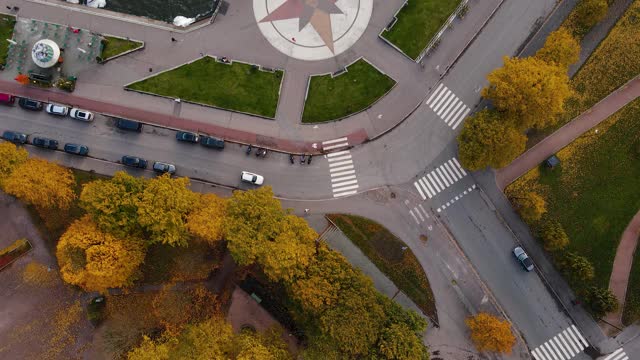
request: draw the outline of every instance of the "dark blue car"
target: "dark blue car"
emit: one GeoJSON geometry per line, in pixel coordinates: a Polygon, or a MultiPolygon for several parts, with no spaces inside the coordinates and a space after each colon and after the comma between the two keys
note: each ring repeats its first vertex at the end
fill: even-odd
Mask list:
{"type": "Polygon", "coordinates": [[[5,131],[2,135],[2,139],[11,142],[18,144],[25,144],[27,140],[27,135],[23,133],[12,131],[5,131]]]}
{"type": "Polygon", "coordinates": [[[125,155],[127,156],[122,156],[122,164],[126,166],[137,168],[141,168],[143,169],[147,167],[147,160],[138,157],[125,155]]]}
{"type": "Polygon", "coordinates": [[[85,156],[88,155],[89,149],[87,146],[83,145],[68,143],[64,145],[64,151],[70,154],[85,156]]]}

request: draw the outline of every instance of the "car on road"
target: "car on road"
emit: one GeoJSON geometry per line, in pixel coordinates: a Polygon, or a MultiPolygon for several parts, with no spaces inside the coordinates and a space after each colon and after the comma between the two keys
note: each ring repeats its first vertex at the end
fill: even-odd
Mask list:
{"type": "Polygon", "coordinates": [[[201,145],[206,147],[213,148],[221,150],[225,148],[225,144],[224,140],[215,137],[209,136],[201,136],[200,139],[200,143],[201,145]]]}
{"type": "Polygon", "coordinates": [[[529,272],[533,271],[534,267],[533,263],[531,259],[524,250],[520,247],[516,247],[515,249],[514,247],[513,253],[516,258],[524,269],[529,272]]]}
{"type": "Polygon", "coordinates": [[[69,112],[69,108],[65,106],[51,103],[50,103],[45,107],[45,111],[49,114],[59,116],[67,116],[69,112]]]}
{"type": "Polygon", "coordinates": [[[126,155],[122,157],[122,164],[126,166],[144,169],[147,167],[147,160],[138,157],[126,155]]]}
{"type": "Polygon", "coordinates": [[[18,144],[25,144],[27,140],[27,135],[23,133],[12,131],[4,131],[2,135],[2,139],[11,142],[18,144]]]}
{"type": "Polygon", "coordinates": [[[192,143],[196,143],[198,142],[199,138],[198,134],[190,132],[182,131],[178,131],[176,134],[176,139],[179,141],[189,142],[192,143]]]}
{"type": "Polygon", "coordinates": [[[260,175],[245,171],[242,171],[241,176],[241,180],[245,182],[251,183],[257,185],[262,185],[264,181],[264,177],[260,175]]]}
{"type": "Polygon", "coordinates": [[[19,106],[23,108],[24,109],[34,111],[41,111],[43,108],[43,103],[39,101],[27,98],[20,98],[19,102],[19,106]]]}
{"type": "Polygon", "coordinates": [[[57,140],[41,137],[34,137],[31,141],[32,145],[39,147],[53,150],[57,150],[58,146],[58,142],[57,140]]]}
{"type": "Polygon", "coordinates": [[[85,156],[88,155],[89,149],[87,146],[78,144],[68,143],[64,145],[64,151],[70,154],[85,156]]]}
{"type": "Polygon", "coordinates": [[[120,129],[130,131],[141,132],[143,124],[139,122],[131,120],[125,119],[117,118],[115,122],[115,126],[120,129]]]}
{"type": "Polygon", "coordinates": [[[89,112],[90,111],[83,110],[76,108],[72,108],[69,112],[70,117],[74,119],[83,121],[88,122],[92,121],[94,117],[93,113],[89,112]]]}
{"type": "Polygon", "coordinates": [[[0,93],[0,104],[8,105],[9,106],[13,106],[15,102],[15,97],[12,95],[4,93],[0,93]]]}
{"type": "Polygon", "coordinates": [[[158,173],[164,174],[166,173],[170,174],[174,174],[176,170],[175,165],[167,163],[161,162],[157,162],[156,160],[153,165],[153,170],[158,173]]]}

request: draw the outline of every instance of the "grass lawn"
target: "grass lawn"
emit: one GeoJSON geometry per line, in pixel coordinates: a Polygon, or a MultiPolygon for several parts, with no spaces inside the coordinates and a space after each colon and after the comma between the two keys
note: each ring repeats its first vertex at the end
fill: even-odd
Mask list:
{"type": "Polygon", "coordinates": [[[379,224],[368,219],[352,215],[332,214],[328,216],[359,249],[385,274],[426,314],[437,321],[437,315],[434,298],[426,274],[415,256],[410,249],[404,250],[401,249],[407,245],[379,224]]]}
{"type": "MultiPolygon", "coordinates": [[[[570,239],[568,249],[588,258],[595,268],[595,284],[607,288],[618,243],[623,232],[631,219],[640,208],[640,189],[638,182],[640,173],[640,99],[633,102],[598,126],[599,133],[590,132],[576,140],[557,154],[563,164],[555,169],[535,168],[510,186],[521,186],[534,189],[546,199],[549,214],[563,225],[570,239]]],[[[628,298],[634,299],[631,303],[636,305],[626,307],[625,312],[637,319],[640,315],[640,267],[636,256],[634,271],[629,287],[628,298]]],[[[571,284],[575,290],[590,284],[571,284]]]]}
{"type": "Polygon", "coordinates": [[[566,111],[556,126],[540,131],[533,131],[529,136],[528,148],[532,146],[554,131],[591,107],[599,101],[640,73],[640,21],[640,1],[634,1],[611,31],[571,80],[571,85],[574,90],[574,94],[565,105],[566,111]]]}
{"type": "Polygon", "coordinates": [[[210,57],[206,57],[158,75],[151,78],[129,85],[129,89],[138,90],[198,103],[214,106],[225,109],[239,111],[271,118],[275,117],[278,102],[280,85],[283,77],[283,71],[277,71],[273,73],[260,71],[252,65],[237,63],[230,65],[219,63],[210,57]]]}
{"type": "Polygon", "coordinates": [[[303,123],[312,123],[328,121],[342,118],[365,109],[389,91],[395,85],[395,81],[381,72],[364,60],[361,59],[348,67],[348,71],[334,78],[330,75],[312,76],[310,82],[302,119],[303,123]]]}
{"type": "Polygon", "coordinates": [[[142,275],[141,283],[161,283],[165,282],[206,280],[213,271],[221,265],[225,245],[220,241],[217,247],[213,248],[204,242],[191,241],[188,247],[173,247],[168,245],[156,244],[150,246],[141,269],[142,275]]]}
{"type": "Polygon", "coordinates": [[[103,59],[107,59],[125,52],[131,50],[138,48],[143,46],[143,43],[136,41],[123,39],[115,37],[105,36],[104,35],[105,41],[103,42],[103,46],[100,57],[103,59]]]}
{"type": "Polygon", "coordinates": [[[0,14],[0,39],[3,39],[0,47],[0,64],[5,64],[7,57],[10,43],[4,39],[13,39],[13,34],[14,28],[16,21],[15,17],[10,15],[0,14]]]}
{"type": "Polygon", "coordinates": [[[397,21],[391,30],[385,30],[381,35],[386,39],[402,50],[406,54],[413,59],[416,59],[460,3],[460,0],[409,0],[408,4],[400,10],[397,16],[397,21]]]}

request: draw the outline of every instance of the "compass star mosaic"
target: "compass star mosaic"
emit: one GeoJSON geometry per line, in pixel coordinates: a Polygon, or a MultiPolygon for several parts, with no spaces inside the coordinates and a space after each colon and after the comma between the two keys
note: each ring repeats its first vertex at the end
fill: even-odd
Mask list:
{"type": "Polygon", "coordinates": [[[262,34],[276,49],[289,56],[303,60],[321,60],[333,57],[347,50],[357,41],[367,28],[372,12],[373,0],[254,0],[253,4],[255,17],[262,34]]]}

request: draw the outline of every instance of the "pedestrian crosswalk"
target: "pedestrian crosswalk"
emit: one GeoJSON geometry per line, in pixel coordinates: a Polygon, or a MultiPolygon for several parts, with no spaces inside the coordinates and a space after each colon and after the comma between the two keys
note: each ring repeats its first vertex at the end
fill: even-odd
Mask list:
{"type": "Polygon", "coordinates": [[[436,89],[427,100],[426,103],[448,126],[455,130],[469,113],[472,110],[467,106],[446,86],[441,82],[436,89]]]}
{"type": "Polygon", "coordinates": [[[623,348],[619,348],[621,349],[618,349],[603,359],[605,360],[629,360],[629,358],[624,351],[623,348]]]}
{"type": "Polygon", "coordinates": [[[332,153],[326,154],[329,164],[329,169],[331,180],[331,185],[334,198],[356,194],[359,186],[356,176],[353,160],[349,150],[345,150],[332,153]]]}
{"type": "Polygon", "coordinates": [[[323,151],[328,151],[346,147],[348,146],[348,138],[346,137],[342,137],[344,138],[340,138],[331,140],[323,141],[322,143],[322,147],[323,151]]]}
{"type": "Polygon", "coordinates": [[[420,203],[419,205],[409,210],[409,212],[412,217],[418,225],[424,222],[431,217],[429,215],[428,213],[420,203]]]}
{"type": "Polygon", "coordinates": [[[572,325],[555,336],[532,351],[532,354],[536,360],[565,360],[572,359],[585,349],[589,345],[582,335],[580,333],[575,325],[572,325]]]}
{"type": "Polygon", "coordinates": [[[455,203],[455,202],[459,200],[476,189],[476,184],[473,184],[473,185],[452,198],[444,204],[443,204],[435,210],[439,213],[455,203]]]}
{"type": "Polygon", "coordinates": [[[468,174],[466,172],[462,167],[456,158],[454,157],[427,174],[413,183],[423,200],[434,197],[434,196],[455,183],[468,174]]]}

